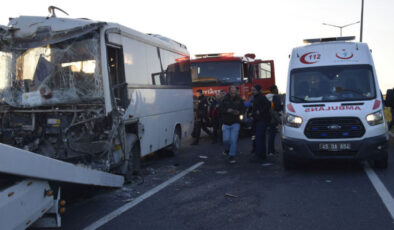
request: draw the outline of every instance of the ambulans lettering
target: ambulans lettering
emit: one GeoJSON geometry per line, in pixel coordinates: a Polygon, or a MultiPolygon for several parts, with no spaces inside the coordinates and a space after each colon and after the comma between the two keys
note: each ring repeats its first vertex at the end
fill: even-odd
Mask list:
{"type": "Polygon", "coordinates": [[[330,106],[326,107],[319,107],[307,108],[306,107],[305,112],[310,112],[327,111],[333,111],[354,110],[360,110],[362,109],[358,106],[330,106]]]}
{"type": "Polygon", "coordinates": [[[320,60],[321,55],[319,53],[315,52],[308,52],[301,56],[300,61],[301,62],[304,64],[313,64],[319,62],[320,60]]]}
{"type": "Polygon", "coordinates": [[[336,53],[336,57],[340,59],[345,60],[353,58],[354,54],[351,52],[346,50],[346,49],[342,49],[336,53]]]}

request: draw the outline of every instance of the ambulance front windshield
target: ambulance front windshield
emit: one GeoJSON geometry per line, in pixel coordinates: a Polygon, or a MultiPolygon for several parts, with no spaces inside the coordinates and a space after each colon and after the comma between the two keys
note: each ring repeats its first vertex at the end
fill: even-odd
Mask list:
{"type": "Polygon", "coordinates": [[[340,65],[338,66],[328,66],[305,68],[295,69],[291,71],[290,80],[290,101],[297,103],[314,102],[354,101],[372,99],[376,97],[376,93],[373,72],[370,65],[340,65]]]}

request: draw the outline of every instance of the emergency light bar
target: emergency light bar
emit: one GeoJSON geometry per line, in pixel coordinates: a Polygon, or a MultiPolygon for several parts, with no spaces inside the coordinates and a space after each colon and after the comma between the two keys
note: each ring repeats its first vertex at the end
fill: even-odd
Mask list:
{"type": "Polygon", "coordinates": [[[217,57],[233,57],[234,55],[234,53],[214,53],[212,54],[197,54],[196,53],[195,58],[202,58],[217,57]]]}
{"type": "Polygon", "coordinates": [[[347,36],[345,37],[336,37],[322,38],[308,39],[304,39],[303,42],[306,43],[317,43],[322,42],[339,41],[348,41],[355,40],[355,36],[347,36]]]}

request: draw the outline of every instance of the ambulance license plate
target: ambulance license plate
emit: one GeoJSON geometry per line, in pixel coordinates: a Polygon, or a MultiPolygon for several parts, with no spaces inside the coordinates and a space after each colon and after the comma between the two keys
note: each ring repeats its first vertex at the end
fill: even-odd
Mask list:
{"type": "Polygon", "coordinates": [[[351,150],[351,144],[349,143],[321,143],[319,144],[319,148],[320,150],[329,151],[336,151],[351,150]]]}

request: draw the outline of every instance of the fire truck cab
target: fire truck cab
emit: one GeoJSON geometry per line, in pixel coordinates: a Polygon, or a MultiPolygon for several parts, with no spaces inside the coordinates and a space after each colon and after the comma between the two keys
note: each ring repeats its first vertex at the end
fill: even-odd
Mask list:
{"type": "MultiPolygon", "coordinates": [[[[234,85],[238,87],[240,96],[245,102],[249,101],[251,94],[251,89],[253,85],[258,84],[261,86],[264,94],[269,93],[269,87],[275,84],[274,60],[265,60],[255,59],[255,54],[246,54],[243,56],[234,56],[234,53],[216,53],[214,54],[205,54],[195,55],[195,59],[191,60],[191,66],[193,93],[195,100],[197,90],[201,89],[210,103],[212,98],[222,90],[229,91],[229,87],[234,85]]],[[[248,112],[240,116],[243,129],[250,130],[251,128],[251,121],[248,117],[248,112]]]]}
{"type": "Polygon", "coordinates": [[[258,84],[262,86],[263,91],[267,92],[270,86],[275,84],[274,60],[265,60],[255,59],[255,54],[246,54],[243,56],[234,56],[234,53],[216,53],[214,54],[203,54],[195,55],[195,59],[191,60],[193,92],[195,96],[197,90],[200,88],[205,96],[213,96],[222,90],[228,91],[229,86],[234,85],[238,86],[240,91],[240,95],[244,100],[248,100],[251,94],[251,87],[256,84],[258,84]]]}

